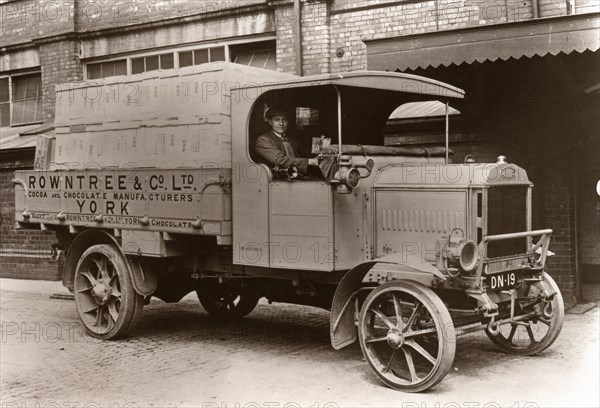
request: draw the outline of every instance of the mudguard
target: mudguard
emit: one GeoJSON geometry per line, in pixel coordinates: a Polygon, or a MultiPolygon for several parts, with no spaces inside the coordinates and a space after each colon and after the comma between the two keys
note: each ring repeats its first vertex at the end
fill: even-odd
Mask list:
{"type": "Polygon", "coordinates": [[[135,257],[127,255],[125,256],[131,276],[134,289],[137,293],[143,296],[148,296],[155,292],[158,286],[158,280],[155,272],[150,268],[143,268],[140,261],[135,257]]]}
{"type": "Polygon", "coordinates": [[[436,277],[442,280],[446,279],[445,275],[440,272],[436,267],[429,263],[423,262],[408,261],[403,258],[402,254],[394,253],[356,266],[344,275],[337,288],[334,297],[330,317],[330,335],[331,343],[334,349],[338,350],[355,342],[357,338],[354,315],[355,309],[349,304],[353,299],[353,295],[360,286],[362,281],[368,272],[377,264],[391,264],[396,266],[395,271],[399,279],[407,279],[420,281],[425,284],[430,283],[436,277]]]}

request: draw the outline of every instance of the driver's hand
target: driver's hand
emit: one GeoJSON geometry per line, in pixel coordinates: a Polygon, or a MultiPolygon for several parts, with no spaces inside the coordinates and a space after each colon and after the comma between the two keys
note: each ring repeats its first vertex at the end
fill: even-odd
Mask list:
{"type": "Polygon", "coordinates": [[[319,165],[318,160],[317,158],[309,158],[308,161],[308,165],[311,166],[317,166],[319,165]]]}

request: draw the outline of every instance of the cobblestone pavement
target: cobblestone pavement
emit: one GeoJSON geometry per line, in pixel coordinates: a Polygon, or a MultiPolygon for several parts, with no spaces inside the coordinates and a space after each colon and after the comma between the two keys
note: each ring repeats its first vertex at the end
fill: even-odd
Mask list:
{"type": "Polygon", "coordinates": [[[459,338],[454,368],[442,383],[428,393],[405,394],[383,387],[370,371],[357,345],[338,351],[332,349],[329,342],[328,313],[318,309],[288,305],[269,305],[262,301],[253,313],[239,323],[214,322],[200,307],[196,299],[190,295],[178,304],[170,305],[155,300],[145,308],[142,322],[131,338],[116,342],[102,342],[85,336],[77,318],[74,301],[50,299],[48,290],[18,290],[19,281],[0,280],[1,359],[0,370],[0,396],[2,408],[125,407],[200,406],[210,408],[233,406],[244,408],[297,406],[328,407],[366,406],[389,407],[516,407],[599,406],[599,308],[581,315],[567,315],[563,331],[555,344],[541,355],[527,358],[507,355],[500,351],[481,333],[459,338]]]}

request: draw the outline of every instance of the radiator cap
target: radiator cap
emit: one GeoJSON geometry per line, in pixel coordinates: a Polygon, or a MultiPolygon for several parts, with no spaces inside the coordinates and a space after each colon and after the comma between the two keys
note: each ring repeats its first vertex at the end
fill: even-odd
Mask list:
{"type": "Polygon", "coordinates": [[[506,156],[502,155],[501,155],[497,157],[497,159],[496,163],[499,164],[505,164],[507,163],[506,158],[506,156]]]}

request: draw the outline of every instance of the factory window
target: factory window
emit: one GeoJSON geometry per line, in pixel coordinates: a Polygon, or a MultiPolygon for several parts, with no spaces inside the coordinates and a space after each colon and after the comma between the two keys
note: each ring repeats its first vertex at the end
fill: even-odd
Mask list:
{"type": "Polygon", "coordinates": [[[232,45],[230,48],[231,62],[265,69],[276,70],[276,52],[275,41],[265,41],[260,42],[232,45]]]}
{"type": "Polygon", "coordinates": [[[275,40],[262,41],[252,41],[233,43],[215,46],[189,47],[174,49],[170,52],[145,55],[133,55],[114,60],[90,62],[86,64],[86,79],[93,79],[104,78],[119,75],[129,75],[158,70],[164,70],[191,66],[220,61],[229,61],[250,66],[276,70],[276,47],[275,40]]]}
{"type": "Polygon", "coordinates": [[[37,73],[36,74],[16,75],[0,78],[0,126],[5,126],[29,124],[43,121],[42,97],[41,74],[37,73]]]}
{"type": "Polygon", "coordinates": [[[91,64],[87,64],[87,75],[88,79],[95,79],[127,74],[127,63],[125,59],[110,61],[101,63],[91,64]]]}
{"type": "Polygon", "coordinates": [[[142,57],[132,58],[132,69],[131,73],[135,74],[152,71],[160,69],[170,69],[174,68],[174,62],[173,53],[166,53],[166,54],[146,56],[142,57]]]}
{"type": "Polygon", "coordinates": [[[6,78],[0,78],[0,126],[10,126],[10,109],[9,86],[9,81],[8,77],[6,78]]]}
{"type": "Polygon", "coordinates": [[[216,47],[185,51],[181,51],[178,53],[179,57],[179,67],[183,67],[195,65],[199,65],[204,63],[220,61],[225,61],[225,46],[216,47]]]}
{"type": "Polygon", "coordinates": [[[41,76],[40,74],[17,76],[12,77],[13,96],[12,99],[12,117],[11,124],[14,125],[40,122],[43,120],[41,76]]]}

